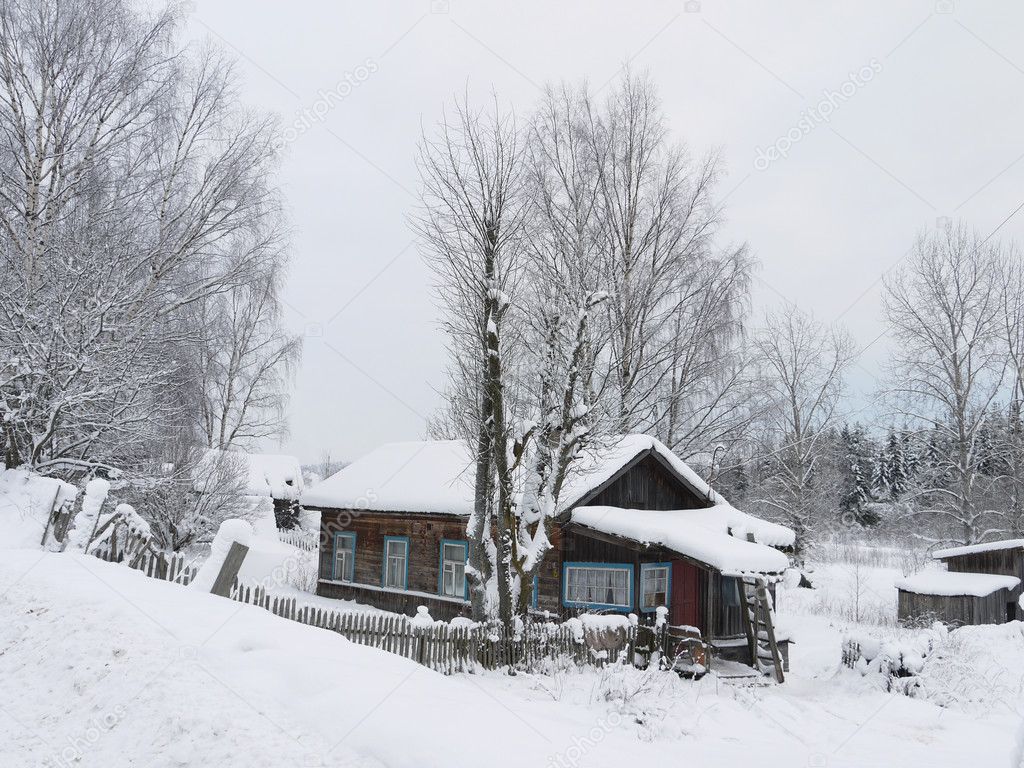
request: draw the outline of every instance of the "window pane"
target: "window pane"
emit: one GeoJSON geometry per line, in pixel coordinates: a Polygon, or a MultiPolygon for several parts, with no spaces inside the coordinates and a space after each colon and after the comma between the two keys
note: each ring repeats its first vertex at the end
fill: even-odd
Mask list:
{"type": "Polygon", "coordinates": [[[652,609],[666,604],[668,597],[668,567],[644,567],[643,574],[641,604],[643,608],[652,609]]]}
{"type": "Polygon", "coordinates": [[[573,566],[566,569],[564,590],[567,602],[582,603],[593,605],[612,605],[630,608],[629,593],[631,572],[628,568],[608,567],[587,567],[573,566]]]}

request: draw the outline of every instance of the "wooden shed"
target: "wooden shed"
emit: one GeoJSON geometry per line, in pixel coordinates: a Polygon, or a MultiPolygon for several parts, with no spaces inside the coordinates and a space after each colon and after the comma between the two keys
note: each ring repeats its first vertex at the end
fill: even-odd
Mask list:
{"type": "Polygon", "coordinates": [[[901,623],[940,621],[949,626],[988,624],[1000,624],[1015,618],[1016,600],[1013,595],[1021,580],[1012,576],[942,571],[926,571],[895,582],[898,593],[898,617],[901,623]]]}
{"type": "Polygon", "coordinates": [[[1024,584],[1024,539],[1008,539],[985,543],[933,551],[933,558],[944,563],[948,571],[963,573],[978,573],[1016,577],[1022,582],[1010,592],[1010,601],[1014,603],[1014,613],[1010,618],[1024,619],[1024,613],[1017,604],[1024,584]]]}

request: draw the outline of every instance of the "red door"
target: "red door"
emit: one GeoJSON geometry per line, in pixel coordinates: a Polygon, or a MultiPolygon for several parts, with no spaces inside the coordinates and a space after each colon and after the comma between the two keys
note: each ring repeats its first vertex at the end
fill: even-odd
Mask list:
{"type": "Polygon", "coordinates": [[[681,560],[672,561],[670,623],[675,626],[683,625],[696,627],[700,628],[699,570],[696,566],[681,560]]]}

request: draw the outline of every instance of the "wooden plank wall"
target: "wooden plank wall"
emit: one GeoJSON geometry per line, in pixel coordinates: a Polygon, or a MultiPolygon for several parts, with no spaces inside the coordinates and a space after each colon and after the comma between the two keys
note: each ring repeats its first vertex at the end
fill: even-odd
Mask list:
{"type": "Polygon", "coordinates": [[[898,590],[898,618],[901,623],[921,623],[937,620],[951,626],[987,624],[1001,624],[1007,622],[1007,605],[1012,601],[1007,590],[1002,589],[984,597],[925,595],[908,592],[902,590],[898,590]]]}
{"type": "Polygon", "coordinates": [[[1013,599],[1019,597],[1024,587],[1024,550],[1018,548],[1012,549],[994,550],[947,558],[943,559],[949,571],[973,573],[983,573],[1014,576],[1021,579],[1022,584],[1012,591],[1011,595],[1013,599]]]}
{"type": "Polygon", "coordinates": [[[677,481],[663,466],[658,459],[648,455],[628,471],[621,477],[590,500],[586,501],[587,506],[610,506],[631,509],[654,510],[700,509],[709,506],[706,498],[699,497],[677,481]]]}

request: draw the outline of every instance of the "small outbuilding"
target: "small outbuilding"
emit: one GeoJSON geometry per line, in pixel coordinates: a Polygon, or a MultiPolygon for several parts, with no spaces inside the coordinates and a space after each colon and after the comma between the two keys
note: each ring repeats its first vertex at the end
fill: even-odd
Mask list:
{"type": "Polygon", "coordinates": [[[1014,619],[1017,607],[1014,595],[1020,584],[1020,579],[1013,576],[943,571],[922,572],[897,581],[895,585],[898,591],[898,617],[901,623],[939,621],[951,626],[987,624],[1000,624],[1014,619]]]}
{"type": "MultiPolygon", "coordinates": [[[[979,544],[936,550],[932,557],[944,563],[948,571],[964,573],[978,573],[1011,576],[1018,578],[1024,585],[1024,539],[1006,539],[979,544]]],[[[1017,586],[1010,594],[1010,601],[1016,604],[1022,594],[1022,586],[1017,586]]],[[[1024,619],[1024,611],[1016,607],[1009,619],[1024,619]]]]}

